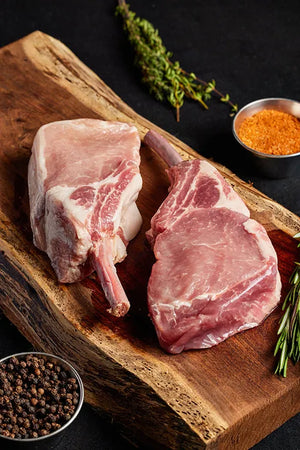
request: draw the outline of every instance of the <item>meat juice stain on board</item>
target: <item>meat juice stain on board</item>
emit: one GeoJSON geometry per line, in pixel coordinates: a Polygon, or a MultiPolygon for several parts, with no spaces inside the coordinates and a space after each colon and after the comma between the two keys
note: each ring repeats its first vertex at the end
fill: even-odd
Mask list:
{"type": "Polygon", "coordinates": [[[294,263],[297,259],[299,254],[296,243],[294,238],[280,230],[271,230],[268,234],[273,244],[278,257],[278,263],[279,271],[281,276],[283,289],[282,292],[282,298],[285,291],[288,287],[288,281],[292,272],[294,268],[294,263]]]}

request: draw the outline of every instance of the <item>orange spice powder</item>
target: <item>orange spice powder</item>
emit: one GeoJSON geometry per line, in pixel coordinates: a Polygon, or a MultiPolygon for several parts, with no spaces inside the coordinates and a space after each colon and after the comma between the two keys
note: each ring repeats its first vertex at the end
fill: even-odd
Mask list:
{"type": "Polygon", "coordinates": [[[286,155],[300,152],[300,121],[293,115],[283,112],[275,110],[263,110],[250,117],[245,119],[240,126],[238,133],[240,139],[249,147],[258,151],[265,153],[277,155],[286,155]]]}

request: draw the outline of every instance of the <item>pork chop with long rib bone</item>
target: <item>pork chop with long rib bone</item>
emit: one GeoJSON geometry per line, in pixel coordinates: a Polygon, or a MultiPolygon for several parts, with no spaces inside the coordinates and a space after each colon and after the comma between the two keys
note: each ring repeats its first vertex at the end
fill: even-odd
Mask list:
{"type": "Polygon", "coordinates": [[[171,182],[168,196],[151,220],[151,229],[146,233],[157,260],[153,266],[148,285],[148,307],[161,346],[170,353],[179,353],[184,350],[208,348],[217,344],[236,333],[256,326],[262,322],[276,306],[280,299],[281,282],[277,266],[277,255],[263,226],[250,218],[249,210],[239,196],[212,165],[206,161],[198,159],[183,161],[179,155],[165,139],[154,131],[149,131],[144,139],[144,143],[158,153],[170,167],[167,172],[171,182]]]}
{"type": "Polygon", "coordinates": [[[39,129],[34,140],[29,166],[28,176],[31,226],[35,245],[47,253],[60,282],[71,283],[82,279],[96,270],[106,297],[110,304],[110,312],[117,316],[123,316],[128,311],[130,304],[118,277],[114,264],[123,260],[126,256],[126,245],[139,231],[142,220],[135,202],[142,185],[142,180],[139,172],[140,156],[140,139],[136,128],[125,123],[109,122],[93,119],[78,119],[49,123],[39,129]]]}

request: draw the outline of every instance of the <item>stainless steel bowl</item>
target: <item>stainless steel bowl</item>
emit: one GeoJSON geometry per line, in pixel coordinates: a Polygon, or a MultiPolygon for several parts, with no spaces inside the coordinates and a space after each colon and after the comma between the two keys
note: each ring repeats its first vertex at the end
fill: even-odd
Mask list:
{"type": "Polygon", "coordinates": [[[48,450],[57,446],[63,435],[63,431],[72,424],[80,412],[84,399],[84,387],[81,378],[78,373],[72,365],[60,357],[51,354],[40,352],[22,352],[24,353],[19,353],[8,356],[0,360],[0,363],[5,362],[13,357],[22,357],[28,355],[32,355],[43,358],[48,362],[54,362],[58,363],[76,379],[79,387],[79,399],[77,407],[74,414],[69,421],[64,424],[61,428],[45,436],[41,436],[36,438],[21,439],[17,438],[10,438],[0,434],[0,449],[17,449],[40,450],[48,450]]]}
{"type": "Polygon", "coordinates": [[[281,98],[265,98],[250,103],[244,106],[236,115],[233,122],[233,134],[238,143],[245,149],[247,150],[253,163],[259,174],[271,178],[287,178],[285,177],[300,175],[300,152],[287,155],[278,155],[266,154],[253,149],[242,142],[238,135],[239,129],[241,124],[245,119],[262,110],[271,109],[288,113],[300,119],[300,103],[294,100],[281,98]]]}

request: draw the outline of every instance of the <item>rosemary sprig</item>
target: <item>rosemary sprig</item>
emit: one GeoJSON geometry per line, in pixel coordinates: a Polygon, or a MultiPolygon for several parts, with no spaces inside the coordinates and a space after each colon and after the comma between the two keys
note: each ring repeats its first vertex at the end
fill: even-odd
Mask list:
{"type": "MultiPolygon", "coordinates": [[[[290,359],[295,365],[300,359],[300,263],[295,261],[295,267],[289,281],[291,287],[286,297],[282,307],[284,313],[279,323],[279,328],[277,333],[279,336],[274,352],[274,357],[278,353],[279,357],[275,373],[284,377],[286,377],[288,360],[290,359]]],[[[298,233],[293,237],[297,239],[300,238],[300,233],[298,233]]],[[[298,248],[300,247],[300,243],[298,243],[298,248]]]]}
{"type": "Polygon", "coordinates": [[[150,93],[154,95],[157,100],[162,101],[168,101],[176,110],[176,117],[178,122],[180,118],[180,109],[184,102],[185,97],[198,101],[205,109],[208,109],[207,103],[211,98],[213,92],[223,102],[228,104],[231,108],[231,117],[237,112],[238,106],[230,100],[229,94],[224,95],[216,89],[215,79],[207,82],[200,79],[193,73],[189,73],[182,69],[178,61],[171,61],[172,53],[167,50],[162,41],[158,32],[149,21],[139,17],[131,10],[125,0],[118,0],[119,5],[117,6],[116,13],[121,15],[123,19],[123,26],[135,53],[135,65],[141,70],[142,76],[142,81],[148,86],[150,93]]]}

